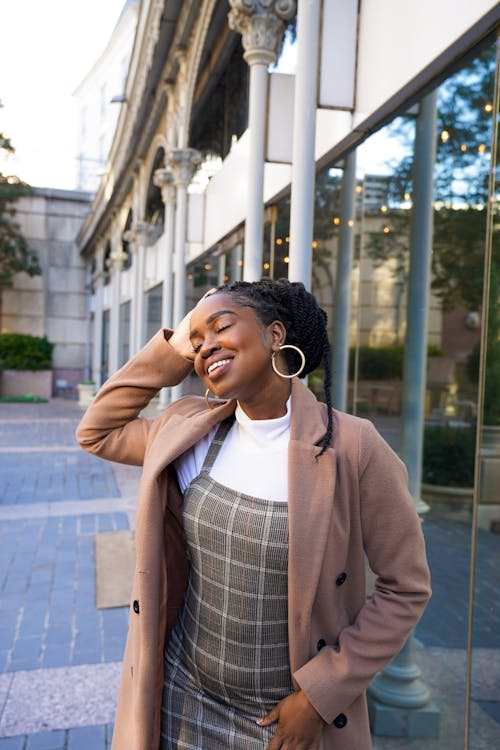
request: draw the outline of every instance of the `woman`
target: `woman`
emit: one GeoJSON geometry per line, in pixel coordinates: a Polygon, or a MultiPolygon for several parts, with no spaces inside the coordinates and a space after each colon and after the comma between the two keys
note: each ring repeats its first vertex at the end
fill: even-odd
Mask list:
{"type": "Polygon", "coordinates": [[[191,749],[306,750],[368,750],[371,746],[365,691],[373,676],[398,652],[423,611],[430,592],[422,531],[407,486],[405,467],[368,421],[331,410],[329,392],[329,351],[325,314],[301,284],[265,279],[252,283],[239,282],[219,288],[201,300],[175,332],[160,331],[137,355],[105,383],[77,429],[80,446],[104,458],[143,466],[136,518],[136,572],[113,744],[114,750],[191,749]],[[181,383],[193,365],[207,389],[206,398],[186,397],[171,404],[158,419],[148,420],[137,416],[161,387],[181,383]],[[324,361],[326,405],[319,402],[297,377],[313,370],[324,361]],[[365,598],[365,553],[377,579],[373,596],[365,598]]]}

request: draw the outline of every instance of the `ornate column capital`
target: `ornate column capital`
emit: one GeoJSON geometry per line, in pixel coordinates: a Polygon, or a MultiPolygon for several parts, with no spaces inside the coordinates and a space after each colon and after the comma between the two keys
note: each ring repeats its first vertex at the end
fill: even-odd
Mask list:
{"type": "Polygon", "coordinates": [[[160,168],[155,170],[153,177],[153,184],[161,189],[162,199],[163,203],[167,205],[175,202],[176,193],[173,175],[171,171],[165,168],[160,168]]]}
{"type": "Polygon", "coordinates": [[[109,260],[109,267],[111,272],[116,273],[122,270],[124,265],[128,258],[128,255],[119,247],[111,253],[109,260]]]}
{"type": "Polygon", "coordinates": [[[285,22],[292,18],[296,11],[296,0],[229,0],[231,7],[228,17],[229,27],[242,35],[242,43],[245,51],[243,57],[249,65],[256,64],[263,64],[267,66],[275,61],[282,39],[285,28],[285,22]]]}
{"type": "Polygon", "coordinates": [[[166,160],[168,165],[168,169],[172,174],[174,185],[187,188],[198,166],[202,160],[202,156],[200,152],[195,149],[190,148],[180,149],[172,149],[167,153],[166,160]]]}
{"type": "Polygon", "coordinates": [[[148,222],[137,222],[128,230],[123,233],[123,240],[130,244],[132,251],[135,251],[138,245],[143,244],[147,241],[153,230],[153,228],[148,222]]]}

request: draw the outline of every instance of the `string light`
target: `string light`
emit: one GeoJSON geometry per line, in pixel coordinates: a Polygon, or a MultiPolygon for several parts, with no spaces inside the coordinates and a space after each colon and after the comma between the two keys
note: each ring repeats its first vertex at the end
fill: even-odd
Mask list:
{"type": "Polygon", "coordinates": [[[444,144],[445,143],[449,140],[450,136],[449,131],[445,130],[443,130],[440,135],[441,140],[444,144]]]}
{"type": "Polygon", "coordinates": [[[317,243],[318,245],[317,241],[313,240],[311,244],[313,249],[316,249],[317,247],[317,243]]]}
{"type": "Polygon", "coordinates": [[[347,223],[349,227],[353,227],[354,225],[354,220],[350,219],[347,223]]]}
{"type": "Polygon", "coordinates": [[[489,113],[493,111],[493,106],[491,103],[487,103],[484,107],[485,111],[489,113]]]}
{"type": "Polygon", "coordinates": [[[277,238],[276,240],[276,244],[278,245],[282,245],[283,243],[283,242],[282,238],[277,238]]]}
{"type": "Polygon", "coordinates": [[[412,196],[408,193],[405,193],[404,195],[404,199],[405,201],[409,201],[411,197],[412,196]]]}
{"type": "Polygon", "coordinates": [[[288,235],[285,239],[286,243],[289,243],[290,242],[290,238],[288,235]]]}
{"type": "Polygon", "coordinates": [[[383,213],[387,213],[388,209],[387,204],[386,206],[385,204],[380,207],[380,211],[383,213]]]}
{"type": "Polygon", "coordinates": [[[284,260],[284,262],[288,264],[289,262],[289,257],[287,256],[285,256],[283,260],[284,260]]]}
{"type": "Polygon", "coordinates": [[[484,154],[486,150],[486,145],[484,144],[480,144],[478,147],[478,151],[480,154],[484,154]]]}
{"type": "Polygon", "coordinates": [[[333,220],[333,224],[338,226],[340,223],[340,218],[338,217],[334,217],[333,220]]]}
{"type": "Polygon", "coordinates": [[[209,263],[205,263],[203,267],[205,271],[206,270],[212,270],[213,266],[209,263]]]}
{"type": "Polygon", "coordinates": [[[462,144],[460,147],[460,150],[465,153],[466,152],[468,147],[467,146],[466,144],[462,144]]]}
{"type": "Polygon", "coordinates": [[[386,225],[383,229],[383,232],[386,234],[390,233],[390,228],[387,226],[386,225]]]}
{"type": "Polygon", "coordinates": [[[270,268],[270,264],[267,262],[265,262],[263,266],[265,270],[268,270],[270,268]]]}

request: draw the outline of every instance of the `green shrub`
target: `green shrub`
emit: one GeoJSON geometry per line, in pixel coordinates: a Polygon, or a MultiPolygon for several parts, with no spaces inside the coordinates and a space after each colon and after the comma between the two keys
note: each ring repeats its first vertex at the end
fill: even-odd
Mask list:
{"type": "Polygon", "coordinates": [[[473,487],[474,481],[475,446],[476,432],[474,427],[462,428],[453,428],[449,426],[426,426],[424,433],[422,481],[427,484],[458,487],[473,487]]]}
{"type": "Polygon", "coordinates": [[[37,337],[25,334],[9,333],[4,333],[0,335],[0,358],[4,369],[21,370],[29,370],[34,371],[39,370],[50,369],[52,361],[52,353],[54,345],[45,337],[37,337]]]}
{"type": "MultiPolygon", "coordinates": [[[[372,347],[364,345],[359,347],[359,379],[366,380],[377,380],[402,379],[403,375],[404,345],[398,345],[379,347],[372,347]]],[[[352,380],[354,376],[355,349],[351,348],[349,354],[349,376],[352,380]]],[[[428,347],[428,356],[442,356],[442,350],[438,347],[432,345],[428,347]]]]}

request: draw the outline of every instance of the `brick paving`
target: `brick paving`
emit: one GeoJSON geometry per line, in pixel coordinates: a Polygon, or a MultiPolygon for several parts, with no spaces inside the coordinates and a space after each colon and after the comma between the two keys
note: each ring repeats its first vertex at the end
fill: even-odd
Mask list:
{"type": "MultiPolygon", "coordinates": [[[[73,433],[81,416],[77,403],[55,398],[47,404],[0,404],[0,649],[0,750],[108,750],[110,743],[116,695],[128,616],[127,608],[96,610],[92,536],[98,532],[133,528],[139,469],[106,463],[83,452],[76,445],[73,433]]],[[[466,643],[470,553],[470,525],[429,514],[423,524],[433,581],[433,597],[416,631],[418,662],[441,712],[441,739],[410,742],[393,738],[374,738],[374,750],[460,750],[463,746],[463,717],[465,701],[466,643]]],[[[484,750],[500,746],[500,684],[499,537],[482,531],[478,532],[472,698],[473,735],[470,750],[484,750]]],[[[390,443],[397,447],[397,431],[392,423],[380,425],[390,443]]]]}
{"type": "Polygon", "coordinates": [[[134,467],[120,467],[87,454],[77,447],[74,434],[82,413],[75,402],[54,399],[47,404],[1,404],[0,409],[0,647],[0,750],[105,750],[110,746],[116,697],[128,619],[128,607],[97,610],[95,604],[94,537],[95,533],[132,528],[134,517],[132,505],[138,479],[138,470],[134,467]]]}

